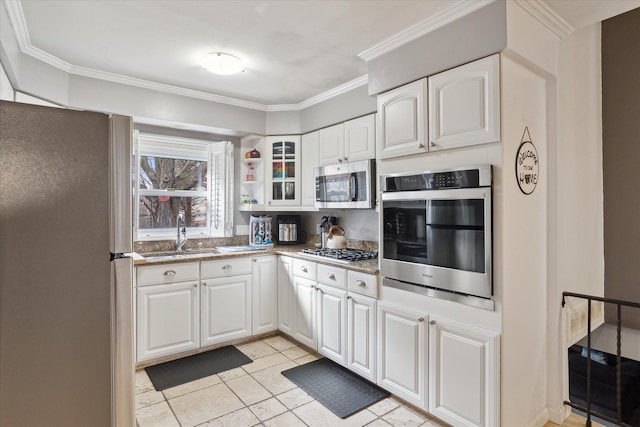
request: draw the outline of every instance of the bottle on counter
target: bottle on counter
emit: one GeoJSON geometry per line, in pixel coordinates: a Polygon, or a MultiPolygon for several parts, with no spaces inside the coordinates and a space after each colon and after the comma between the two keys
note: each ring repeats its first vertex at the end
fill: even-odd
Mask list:
{"type": "Polygon", "coordinates": [[[253,166],[250,162],[248,166],[248,171],[245,178],[246,181],[255,181],[255,171],[253,166]]]}

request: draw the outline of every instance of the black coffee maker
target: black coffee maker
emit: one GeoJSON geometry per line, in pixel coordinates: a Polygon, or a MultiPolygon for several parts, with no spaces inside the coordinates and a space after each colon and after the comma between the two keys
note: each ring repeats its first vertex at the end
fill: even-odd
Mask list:
{"type": "Polygon", "coordinates": [[[281,245],[295,245],[304,243],[306,239],[306,233],[301,230],[301,222],[300,215],[277,215],[277,230],[275,234],[277,239],[277,243],[281,245]]]}

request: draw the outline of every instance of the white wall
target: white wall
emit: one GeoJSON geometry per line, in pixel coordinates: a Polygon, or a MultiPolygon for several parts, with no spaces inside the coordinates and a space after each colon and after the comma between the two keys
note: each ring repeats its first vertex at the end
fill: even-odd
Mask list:
{"type": "MultiPolygon", "coordinates": [[[[567,299],[566,309],[561,308],[562,291],[569,291],[600,296],[604,294],[604,249],[603,204],[602,145],[600,23],[578,30],[560,43],[557,88],[557,131],[556,142],[553,148],[556,161],[554,196],[550,203],[549,215],[555,219],[553,228],[549,234],[552,240],[549,251],[549,262],[554,264],[549,276],[548,293],[548,404],[550,419],[556,422],[561,420],[566,409],[562,402],[568,399],[568,380],[566,348],[576,336],[583,336],[586,332],[586,324],[582,320],[576,324],[572,319],[584,319],[587,308],[584,300],[567,299]]],[[[602,315],[601,310],[593,322],[595,326],[602,315]]]]}
{"type": "MultiPolygon", "coordinates": [[[[505,278],[505,303],[503,361],[503,425],[543,425],[547,418],[560,424],[569,412],[562,403],[568,396],[565,338],[567,334],[565,316],[571,309],[561,309],[561,293],[565,290],[602,295],[603,287],[602,169],[599,24],[575,32],[567,37],[551,31],[518,4],[507,2],[508,52],[544,80],[538,89],[546,94],[544,108],[546,112],[548,153],[546,160],[547,182],[546,211],[539,213],[545,228],[539,232],[545,236],[544,245],[538,249],[545,254],[545,260],[536,264],[544,269],[544,286],[537,288],[539,294],[530,294],[530,288],[523,288],[524,295],[531,299],[530,303],[523,299],[518,306],[509,293],[511,279],[505,278]],[[531,346],[534,352],[526,354],[508,342],[512,333],[532,339],[521,340],[520,345],[531,346]],[[523,408],[525,398],[511,404],[512,394],[534,390],[542,399],[535,397],[523,408]],[[520,383],[507,384],[514,375],[520,377],[520,383]],[[545,379],[541,382],[530,374],[532,370],[545,379]],[[519,307],[523,310],[519,313],[512,312],[519,307]],[[546,355],[539,360],[538,354],[546,355]],[[529,325],[522,320],[528,318],[529,325]]],[[[520,207],[514,208],[505,195],[505,206],[512,220],[520,207]]],[[[503,121],[508,119],[510,106],[503,105],[503,121]]],[[[512,264],[506,255],[503,262],[512,264]]],[[[515,265],[504,267],[506,271],[515,265]]]]}
{"type": "Polygon", "coordinates": [[[502,96],[503,200],[501,207],[503,216],[502,239],[502,296],[503,318],[502,353],[502,426],[524,426],[533,420],[542,419],[546,416],[546,324],[545,320],[547,284],[547,190],[549,183],[547,146],[546,79],[508,55],[502,55],[501,61],[502,96]],[[515,169],[516,155],[526,126],[538,154],[539,164],[538,184],[532,194],[526,195],[522,193],[516,181],[515,169]]]}
{"type": "Polygon", "coordinates": [[[573,33],[561,43],[558,80],[558,134],[556,151],[558,160],[557,189],[558,193],[556,210],[558,218],[558,280],[561,290],[580,292],[599,296],[603,295],[604,281],[602,138],[600,24],[596,24],[573,33]]]}

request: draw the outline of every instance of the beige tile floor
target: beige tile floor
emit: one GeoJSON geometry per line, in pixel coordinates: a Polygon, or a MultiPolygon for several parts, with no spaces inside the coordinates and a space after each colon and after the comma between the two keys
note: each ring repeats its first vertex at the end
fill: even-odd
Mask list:
{"type": "Polygon", "coordinates": [[[159,392],[155,390],[144,370],[136,372],[136,417],[138,427],[190,427],[195,426],[208,427],[229,426],[238,427],[249,426],[286,427],[309,426],[341,426],[358,427],[407,426],[441,427],[446,425],[405,405],[392,397],[383,400],[343,420],[336,416],[279,373],[289,368],[315,360],[321,356],[310,353],[282,336],[275,336],[236,346],[252,359],[253,363],[159,392]]]}

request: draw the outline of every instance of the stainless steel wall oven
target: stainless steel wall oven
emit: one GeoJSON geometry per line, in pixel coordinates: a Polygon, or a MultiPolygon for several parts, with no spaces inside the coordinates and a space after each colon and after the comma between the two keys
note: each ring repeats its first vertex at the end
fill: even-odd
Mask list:
{"type": "Polygon", "coordinates": [[[384,285],[446,298],[485,308],[493,309],[492,292],[492,214],[491,165],[481,165],[472,167],[415,173],[386,175],[382,177],[380,247],[380,266],[384,285]]]}

